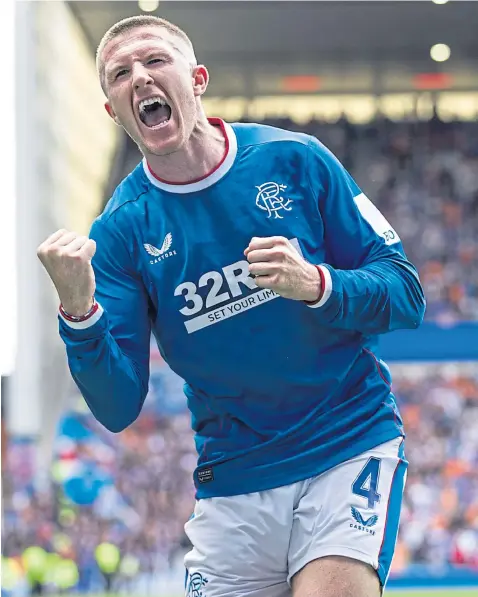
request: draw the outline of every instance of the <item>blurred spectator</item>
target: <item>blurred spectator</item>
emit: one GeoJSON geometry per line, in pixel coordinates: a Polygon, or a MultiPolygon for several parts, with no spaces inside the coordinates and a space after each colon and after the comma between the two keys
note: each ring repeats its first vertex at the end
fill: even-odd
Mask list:
{"type": "Polygon", "coordinates": [[[400,562],[442,567],[448,563],[468,566],[478,571],[478,437],[476,430],[478,423],[478,367],[471,368],[465,373],[460,373],[460,367],[430,367],[426,375],[422,364],[401,369],[399,375],[395,374],[393,389],[399,403],[407,432],[406,453],[410,466],[405,495],[399,539],[400,562]],[[417,370],[421,376],[416,377],[417,370]]]}

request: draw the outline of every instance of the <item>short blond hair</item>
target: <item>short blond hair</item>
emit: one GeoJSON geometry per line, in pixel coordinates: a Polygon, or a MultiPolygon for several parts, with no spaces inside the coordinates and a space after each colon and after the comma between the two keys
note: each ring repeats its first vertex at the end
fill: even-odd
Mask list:
{"type": "Polygon", "coordinates": [[[174,24],[162,18],[152,15],[139,15],[126,18],[114,24],[103,36],[98,46],[96,54],[96,66],[102,89],[106,94],[106,87],[104,63],[102,56],[105,48],[112,40],[123,33],[137,28],[148,27],[158,27],[164,29],[173,35],[181,39],[188,47],[191,51],[194,63],[196,62],[193,44],[190,39],[184,31],[174,24]]]}

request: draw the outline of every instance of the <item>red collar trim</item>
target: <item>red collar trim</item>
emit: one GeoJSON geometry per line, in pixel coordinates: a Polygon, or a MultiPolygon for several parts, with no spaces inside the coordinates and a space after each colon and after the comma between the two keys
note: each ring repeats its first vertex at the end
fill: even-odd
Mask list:
{"type": "Polygon", "coordinates": [[[177,185],[182,186],[197,183],[209,177],[220,168],[226,159],[229,153],[230,145],[229,138],[226,131],[224,121],[219,118],[212,117],[207,119],[212,126],[219,126],[224,137],[226,143],[225,152],[221,160],[214,168],[204,175],[200,177],[195,179],[182,182],[172,182],[161,178],[155,174],[148,163],[147,164],[148,169],[151,174],[155,179],[164,184],[171,185],[177,185]]]}

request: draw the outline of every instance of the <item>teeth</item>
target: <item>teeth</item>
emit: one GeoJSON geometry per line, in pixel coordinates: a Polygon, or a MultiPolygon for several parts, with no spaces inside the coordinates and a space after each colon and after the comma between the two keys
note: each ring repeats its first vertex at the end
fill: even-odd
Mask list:
{"type": "Polygon", "coordinates": [[[168,105],[166,101],[162,98],[158,96],[156,96],[141,101],[139,105],[139,111],[143,111],[146,106],[151,105],[155,103],[159,103],[161,107],[162,106],[166,106],[168,105]]]}

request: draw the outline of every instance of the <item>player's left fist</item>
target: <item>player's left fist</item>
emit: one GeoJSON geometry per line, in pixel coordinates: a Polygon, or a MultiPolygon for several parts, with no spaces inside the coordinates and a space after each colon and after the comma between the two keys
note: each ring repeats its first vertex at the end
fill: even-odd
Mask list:
{"type": "Polygon", "coordinates": [[[249,263],[249,272],[253,276],[258,287],[272,289],[284,298],[312,302],[317,301],[321,293],[321,284],[319,272],[316,267],[305,260],[287,238],[279,236],[265,238],[253,237],[244,253],[249,263]]]}

